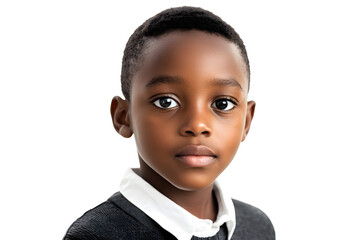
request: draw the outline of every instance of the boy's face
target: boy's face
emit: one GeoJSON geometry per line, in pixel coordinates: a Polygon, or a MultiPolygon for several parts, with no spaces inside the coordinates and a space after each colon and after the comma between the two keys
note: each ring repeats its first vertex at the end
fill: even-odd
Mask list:
{"type": "Polygon", "coordinates": [[[240,142],[244,140],[254,112],[255,102],[247,102],[248,81],[246,69],[239,51],[236,45],[218,36],[199,31],[176,31],[164,35],[150,42],[145,51],[143,64],[133,78],[129,110],[130,128],[134,134],[140,159],[146,167],[141,169],[142,174],[149,176],[159,175],[176,187],[183,190],[200,190],[210,186],[232,160],[239,146],[240,142]]]}

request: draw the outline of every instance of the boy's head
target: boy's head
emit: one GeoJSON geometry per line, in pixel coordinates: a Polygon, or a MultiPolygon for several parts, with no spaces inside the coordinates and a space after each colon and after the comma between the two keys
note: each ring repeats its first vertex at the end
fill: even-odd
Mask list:
{"type": "Polygon", "coordinates": [[[234,29],[220,18],[212,13],[201,8],[187,7],[180,7],[178,8],[171,8],[163,11],[146,21],[140,26],[135,31],[129,39],[125,48],[122,62],[121,81],[122,90],[124,97],[128,100],[130,100],[130,94],[133,76],[141,65],[147,45],[154,39],[155,39],[162,35],[178,30],[186,31],[187,30],[197,30],[221,36],[237,45],[240,53],[246,66],[248,81],[248,85],[250,81],[250,69],[249,62],[246,50],[242,40],[234,29]]]}
{"type": "Polygon", "coordinates": [[[244,45],[235,31],[215,15],[199,8],[185,7],[167,10],[146,21],[130,38],[124,53],[122,76],[122,87],[126,101],[117,96],[112,100],[111,111],[114,127],[123,137],[129,137],[134,133],[140,162],[140,175],[157,189],[161,189],[167,186],[189,191],[201,190],[211,185],[232,160],[240,144],[245,138],[249,130],[256,103],[252,101],[247,102],[247,94],[249,86],[249,64],[244,45]]]}

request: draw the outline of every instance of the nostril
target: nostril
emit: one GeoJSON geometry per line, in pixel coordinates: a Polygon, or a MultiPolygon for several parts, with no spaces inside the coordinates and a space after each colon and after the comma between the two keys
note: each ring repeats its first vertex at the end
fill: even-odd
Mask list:
{"type": "Polygon", "coordinates": [[[194,135],[195,134],[191,131],[185,131],[186,134],[190,135],[194,135]]]}
{"type": "MultiPolygon", "coordinates": [[[[190,130],[188,130],[186,131],[185,132],[186,135],[190,135],[194,136],[199,135],[194,132],[190,130]]],[[[199,134],[209,135],[211,133],[208,131],[203,131],[199,134]]]]}

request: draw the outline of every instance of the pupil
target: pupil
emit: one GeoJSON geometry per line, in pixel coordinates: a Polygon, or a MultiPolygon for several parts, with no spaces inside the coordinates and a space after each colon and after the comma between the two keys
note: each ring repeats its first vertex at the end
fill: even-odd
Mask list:
{"type": "Polygon", "coordinates": [[[226,108],[228,104],[226,100],[217,100],[215,104],[217,108],[221,110],[226,109],[226,108]]]}
{"type": "Polygon", "coordinates": [[[169,107],[171,104],[171,100],[168,98],[164,98],[160,99],[160,105],[163,107],[169,107]]]}

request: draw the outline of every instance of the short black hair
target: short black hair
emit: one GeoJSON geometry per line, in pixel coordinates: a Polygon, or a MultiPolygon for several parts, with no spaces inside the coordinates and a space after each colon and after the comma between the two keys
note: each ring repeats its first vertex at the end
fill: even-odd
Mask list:
{"type": "Polygon", "coordinates": [[[209,11],[195,7],[178,7],[168,9],[161,12],[149,19],[145,21],[142,25],[138,27],[130,37],[125,48],[122,62],[121,81],[122,91],[125,98],[130,101],[130,91],[132,79],[139,67],[146,43],[151,39],[176,30],[180,30],[184,31],[189,30],[198,30],[221,36],[237,45],[240,49],[241,55],[246,65],[248,80],[250,87],[250,67],[246,49],[242,40],[236,31],[219,17],[209,11]]]}

